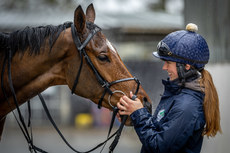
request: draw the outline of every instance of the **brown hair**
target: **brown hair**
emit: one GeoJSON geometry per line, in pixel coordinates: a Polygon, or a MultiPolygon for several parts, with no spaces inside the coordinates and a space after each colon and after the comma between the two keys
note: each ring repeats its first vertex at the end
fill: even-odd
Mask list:
{"type": "Polygon", "coordinates": [[[204,130],[203,135],[205,135],[213,137],[217,134],[218,130],[221,134],[222,132],[220,124],[220,118],[219,105],[219,101],[218,94],[216,90],[215,86],[213,82],[211,74],[206,70],[205,69],[201,71],[202,77],[200,82],[201,86],[204,86],[205,90],[205,94],[203,106],[204,110],[205,117],[206,123],[204,130]]]}

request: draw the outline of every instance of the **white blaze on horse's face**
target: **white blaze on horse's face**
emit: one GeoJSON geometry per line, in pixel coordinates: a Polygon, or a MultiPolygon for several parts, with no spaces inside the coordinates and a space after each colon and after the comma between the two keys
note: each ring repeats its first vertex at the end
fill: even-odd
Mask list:
{"type": "Polygon", "coordinates": [[[112,45],[108,39],[106,39],[106,43],[109,48],[116,54],[117,53],[115,49],[112,45]]]}

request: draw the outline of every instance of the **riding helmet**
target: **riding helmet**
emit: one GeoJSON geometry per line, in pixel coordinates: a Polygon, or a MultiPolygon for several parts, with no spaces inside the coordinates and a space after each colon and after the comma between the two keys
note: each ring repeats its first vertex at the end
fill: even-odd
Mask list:
{"type": "Polygon", "coordinates": [[[198,70],[202,70],[209,60],[209,49],[207,43],[204,38],[200,35],[196,33],[198,29],[197,25],[191,23],[186,26],[186,30],[181,30],[173,32],[167,35],[164,39],[159,42],[157,48],[157,52],[153,52],[153,55],[158,58],[165,60],[177,62],[178,63],[189,64],[193,66],[198,70]]]}

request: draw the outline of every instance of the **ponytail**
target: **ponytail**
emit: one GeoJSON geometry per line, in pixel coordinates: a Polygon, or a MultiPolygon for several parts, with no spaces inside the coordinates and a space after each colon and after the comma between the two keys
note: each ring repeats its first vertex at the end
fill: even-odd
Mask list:
{"type": "Polygon", "coordinates": [[[219,104],[219,100],[217,92],[214,84],[210,73],[206,70],[204,68],[201,72],[202,76],[200,84],[205,87],[205,94],[203,106],[204,110],[205,117],[206,123],[204,130],[203,135],[205,135],[213,137],[217,134],[218,130],[221,134],[222,132],[220,124],[220,119],[219,104]]]}

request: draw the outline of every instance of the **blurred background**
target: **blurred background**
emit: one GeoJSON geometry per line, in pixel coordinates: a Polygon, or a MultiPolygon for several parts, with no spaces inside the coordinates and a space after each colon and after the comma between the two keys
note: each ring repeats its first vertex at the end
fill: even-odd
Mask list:
{"type": "MultiPolygon", "coordinates": [[[[167,74],[161,71],[162,63],[158,60],[152,58],[152,51],[156,50],[156,45],[164,36],[173,31],[184,29],[186,24],[192,22],[197,24],[199,28],[198,32],[207,40],[211,53],[210,61],[206,68],[212,75],[218,92],[220,101],[221,123],[223,134],[219,134],[214,138],[205,138],[201,153],[224,153],[229,152],[230,132],[229,108],[230,108],[229,80],[230,74],[230,36],[230,0],[194,0],[192,1],[186,0],[93,0],[24,0],[0,0],[0,32],[11,32],[29,26],[34,27],[42,25],[58,25],[68,21],[73,21],[73,12],[78,5],[82,5],[84,11],[90,3],[93,3],[96,11],[96,19],[95,23],[103,29],[103,32],[116,48],[125,64],[133,75],[140,79],[142,85],[149,95],[153,104],[153,112],[156,107],[160,99],[160,95],[163,91],[161,83],[161,79],[167,79],[167,74]]],[[[111,114],[108,110],[104,109],[99,110],[95,104],[88,100],[75,95],[71,95],[70,89],[66,86],[49,87],[43,94],[52,115],[69,142],[75,147],[82,151],[92,148],[97,144],[106,138],[108,128],[110,122],[111,114]]],[[[35,145],[49,152],[63,152],[67,153],[72,151],[67,148],[49,122],[37,97],[31,99],[32,111],[32,118],[34,141],[35,145]]],[[[0,146],[0,153],[20,153],[29,152],[26,142],[12,114],[8,115],[0,146]]],[[[127,153],[139,153],[141,145],[135,132],[132,127],[125,127],[119,143],[114,152],[127,153]]],[[[26,119],[28,115],[27,105],[23,105],[21,108],[26,119]]],[[[102,152],[107,152],[108,144],[102,152]]],[[[119,125],[118,120],[115,125],[119,125]]]]}

